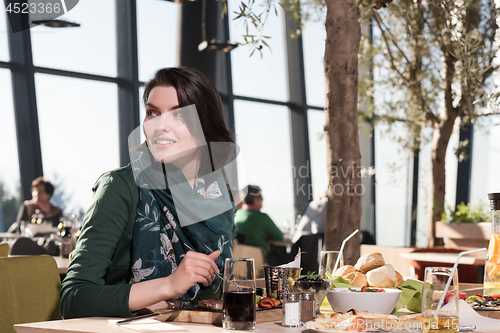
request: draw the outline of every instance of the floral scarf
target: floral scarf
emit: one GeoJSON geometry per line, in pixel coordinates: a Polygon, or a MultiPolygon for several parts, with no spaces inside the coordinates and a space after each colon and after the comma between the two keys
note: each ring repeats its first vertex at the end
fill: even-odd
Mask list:
{"type": "MultiPolygon", "coordinates": [[[[144,165],[140,158],[132,164],[139,189],[139,200],[133,234],[132,259],[132,282],[138,282],[168,276],[174,272],[190,248],[200,253],[209,254],[216,250],[220,250],[220,255],[215,261],[220,271],[224,270],[224,259],[232,256],[232,239],[235,233],[234,221],[235,205],[231,203],[222,169],[196,180],[194,188],[190,186],[182,172],[171,165],[164,165],[161,172],[156,165],[144,165]],[[163,184],[164,189],[157,185],[163,184]]],[[[215,278],[211,285],[205,287],[201,284],[197,284],[192,287],[180,298],[184,301],[193,300],[203,289],[208,289],[214,293],[218,291],[222,281],[215,278]]]]}

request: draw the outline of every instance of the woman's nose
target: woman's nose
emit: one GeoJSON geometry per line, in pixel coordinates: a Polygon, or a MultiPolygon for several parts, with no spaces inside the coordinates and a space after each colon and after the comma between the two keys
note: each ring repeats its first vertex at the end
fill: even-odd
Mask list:
{"type": "Polygon", "coordinates": [[[158,117],[157,116],[158,122],[157,120],[156,130],[159,131],[166,130],[164,131],[169,132],[171,129],[172,124],[172,120],[169,114],[169,112],[165,112],[167,113],[164,113],[158,117]]]}

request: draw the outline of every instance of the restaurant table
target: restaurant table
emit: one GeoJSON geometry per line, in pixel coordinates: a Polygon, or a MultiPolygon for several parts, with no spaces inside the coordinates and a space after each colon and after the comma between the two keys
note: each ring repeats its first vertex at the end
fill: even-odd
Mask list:
{"type": "MultiPolygon", "coordinates": [[[[52,321],[24,324],[18,324],[14,326],[17,333],[38,333],[42,332],[59,333],[130,333],[136,331],[129,329],[120,327],[107,321],[113,318],[95,317],[90,318],[82,318],[56,321],[52,321]]],[[[297,333],[302,332],[305,328],[286,328],[281,326],[281,321],[277,322],[273,322],[257,324],[254,332],[271,333],[297,333]]],[[[204,324],[186,323],[174,322],[173,325],[181,327],[187,330],[187,332],[197,332],[210,333],[231,332],[219,326],[204,324]]]]}
{"type": "MultiPolygon", "coordinates": [[[[404,259],[409,259],[419,261],[426,261],[430,262],[443,263],[454,264],[458,256],[458,253],[445,253],[423,252],[404,252],[400,253],[400,257],[404,259]]],[[[461,257],[459,262],[460,264],[475,265],[485,265],[485,259],[486,251],[478,253],[464,256],[461,257]]]]}
{"type": "MultiPolygon", "coordinates": [[[[90,318],[82,318],[56,321],[52,321],[23,324],[18,324],[14,326],[17,333],[40,333],[44,332],[51,333],[129,333],[137,331],[121,327],[107,321],[112,318],[94,317],[90,318]]],[[[254,332],[269,333],[289,333],[316,332],[305,328],[298,328],[282,327],[280,322],[273,322],[257,324],[254,332]]],[[[183,332],[199,333],[197,332],[210,333],[232,332],[218,326],[206,324],[184,323],[176,322],[172,324],[187,330],[183,332]]],[[[491,333],[491,330],[476,330],[472,333],[491,333]]],[[[234,332],[246,332],[244,331],[231,331],[234,332]]],[[[324,330],[319,332],[329,332],[324,330]]]]}
{"type": "Polygon", "coordinates": [[[20,234],[4,232],[1,232],[0,235],[0,240],[16,239],[22,236],[20,234]]]}

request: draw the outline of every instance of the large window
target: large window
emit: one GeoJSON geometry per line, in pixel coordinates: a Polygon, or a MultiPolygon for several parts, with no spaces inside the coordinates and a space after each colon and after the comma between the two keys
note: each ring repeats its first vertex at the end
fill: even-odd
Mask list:
{"type": "MultiPolygon", "coordinates": [[[[270,50],[266,47],[263,48],[263,59],[257,50],[252,57],[249,57],[250,53],[250,47],[239,47],[231,51],[233,89],[234,95],[246,96],[274,100],[285,101],[287,97],[286,72],[285,49],[285,34],[283,24],[282,10],[279,8],[277,17],[273,10],[269,15],[264,32],[264,35],[272,37],[266,41],[272,49],[270,50]]],[[[236,16],[234,12],[239,4],[236,2],[228,1],[228,8],[230,27],[230,34],[232,41],[243,42],[243,35],[245,35],[245,30],[242,20],[233,20],[236,16]]],[[[251,28],[248,33],[253,33],[251,28]]]]}
{"type": "Polygon", "coordinates": [[[0,147],[2,155],[0,159],[0,198],[1,202],[0,209],[0,232],[7,230],[10,225],[15,221],[19,204],[20,193],[19,182],[19,169],[16,132],[15,125],[14,111],[12,97],[10,70],[0,69],[0,90],[2,93],[2,98],[0,98],[0,147]]]}
{"type": "Polygon", "coordinates": [[[473,139],[472,168],[471,191],[471,203],[489,203],[487,193],[500,193],[500,115],[486,117],[479,120],[478,124],[474,126],[473,139]]]}
{"type": "Polygon", "coordinates": [[[240,189],[249,184],[261,187],[264,199],[262,211],[268,213],[278,227],[282,228],[285,223],[291,226],[295,223],[294,208],[294,190],[292,186],[294,179],[294,171],[291,165],[291,151],[289,123],[289,112],[286,107],[241,101],[235,101],[235,117],[236,143],[240,146],[241,150],[237,165],[238,169],[238,181],[240,189]]]}
{"type": "Polygon", "coordinates": [[[178,43],[177,38],[178,18],[179,4],[168,1],[146,0],[137,0],[137,22],[139,70],[139,79],[142,81],[148,81],[155,71],[164,67],[171,67],[176,65],[176,55],[178,43]]]}
{"type": "Polygon", "coordinates": [[[88,209],[92,196],[92,186],[100,175],[106,171],[119,167],[118,135],[117,86],[113,84],[41,74],[35,76],[44,175],[58,185],[60,191],[64,191],[65,214],[88,209]]]}
{"type": "MultiPolygon", "coordinates": [[[[387,132],[387,125],[380,124],[375,127],[375,147],[376,155],[375,159],[376,171],[376,222],[376,244],[382,246],[404,246],[406,237],[408,194],[407,186],[408,178],[408,167],[409,157],[408,152],[404,151],[401,146],[394,141],[387,132]]],[[[404,128],[401,126],[394,125],[392,133],[404,135],[404,128]]]]}
{"type": "Polygon", "coordinates": [[[310,155],[310,164],[309,168],[312,181],[313,198],[308,198],[309,200],[313,199],[317,199],[323,196],[326,192],[328,185],[328,177],[326,155],[326,143],[324,133],[325,114],[323,111],[309,110],[307,114],[308,122],[309,145],[310,155]]]}
{"type": "Polygon", "coordinates": [[[324,61],[326,33],[325,27],[323,22],[306,22],[304,26],[303,33],[304,62],[306,86],[306,93],[308,105],[318,106],[322,107],[325,103],[325,92],[324,61]]]}
{"type": "Polygon", "coordinates": [[[63,20],[80,23],[81,27],[67,28],[54,28],[39,26],[31,29],[32,35],[33,61],[36,66],[48,67],[73,71],[112,76],[117,76],[116,28],[115,11],[115,0],[87,0],[81,1],[69,12],[61,17],[63,20]]]}
{"type": "MultiPolygon", "coordinates": [[[[418,187],[417,225],[416,246],[426,246],[425,224],[429,205],[429,189],[431,165],[431,144],[427,143],[422,146],[419,156],[418,187]]],[[[458,146],[459,137],[458,126],[457,124],[450,139],[446,155],[446,184],[445,207],[455,208],[456,189],[457,179],[457,158],[455,153],[458,146]]],[[[430,129],[426,129],[423,134],[430,138],[432,133],[430,129]]]]}
{"type": "Polygon", "coordinates": [[[8,29],[10,29],[10,25],[9,27],[7,20],[6,12],[2,10],[0,14],[0,61],[8,61],[10,57],[9,58],[8,39],[8,29]]]}

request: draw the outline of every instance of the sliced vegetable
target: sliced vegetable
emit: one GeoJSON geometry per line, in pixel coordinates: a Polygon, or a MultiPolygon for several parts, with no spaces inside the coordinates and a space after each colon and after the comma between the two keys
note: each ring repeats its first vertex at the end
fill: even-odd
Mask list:
{"type": "Polygon", "coordinates": [[[264,308],[270,308],[275,307],[275,304],[272,298],[266,297],[262,297],[259,301],[259,307],[264,308]]]}
{"type": "Polygon", "coordinates": [[[466,298],[466,302],[468,303],[472,303],[476,302],[479,303],[483,303],[485,302],[485,298],[477,294],[472,295],[474,296],[470,296],[466,298]]]}

